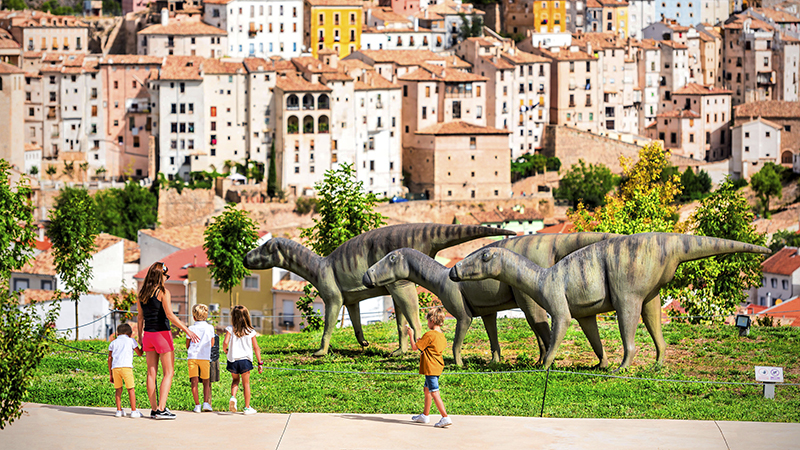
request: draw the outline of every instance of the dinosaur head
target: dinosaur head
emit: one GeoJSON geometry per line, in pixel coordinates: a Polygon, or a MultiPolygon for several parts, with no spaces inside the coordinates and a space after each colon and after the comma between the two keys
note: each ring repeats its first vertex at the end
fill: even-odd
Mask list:
{"type": "Polygon", "coordinates": [[[498,277],[502,270],[502,263],[500,255],[501,251],[506,249],[496,248],[483,248],[474,252],[458,263],[451,269],[449,277],[454,281],[475,281],[498,277]]]}
{"type": "Polygon", "coordinates": [[[365,286],[369,288],[384,286],[402,279],[406,279],[409,274],[409,269],[405,261],[404,249],[399,249],[391,252],[368,269],[364,275],[362,281],[365,286]]]}
{"type": "Polygon", "coordinates": [[[245,257],[244,264],[247,269],[254,270],[260,270],[269,269],[278,266],[281,256],[276,240],[279,238],[274,238],[269,240],[257,248],[250,251],[245,257]]]}

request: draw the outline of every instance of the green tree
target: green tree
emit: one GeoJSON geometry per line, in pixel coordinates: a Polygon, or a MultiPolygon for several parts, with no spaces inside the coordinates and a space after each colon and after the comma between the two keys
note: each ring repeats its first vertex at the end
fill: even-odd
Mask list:
{"type": "MultiPolygon", "coordinates": [[[[746,291],[755,286],[760,286],[762,275],[761,264],[764,259],[762,255],[740,253],[717,256],[684,263],[677,268],[674,280],[661,291],[662,297],[678,299],[688,315],[693,317],[689,319],[692,323],[703,323],[722,319],[722,316],[732,313],[737,305],[747,300],[746,291]]],[[[734,240],[759,245],[765,245],[765,235],[757,233],[752,223],[753,217],[749,204],[729,178],[712,193],[702,201],[700,206],[687,221],[687,230],[693,234],[734,240]]]]}
{"type": "Polygon", "coordinates": [[[38,175],[39,171],[39,170],[38,166],[32,166],[29,172],[32,176],[34,176],[38,175]]]}
{"type": "Polygon", "coordinates": [[[672,232],[677,221],[676,208],[673,203],[676,196],[680,194],[681,188],[678,174],[664,176],[664,171],[670,171],[669,152],[663,150],[660,144],[656,142],[640,149],[638,162],[624,157],[619,158],[623,169],[623,178],[617,191],[606,195],[606,204],[595,209],[594,213],[590,213],[580,202],[574,212],[567,214],[575,226],[577,231],[591,231],[610,232],[620,234],[631,234],[645,232],[672,232]]]}
{"type": "Polygon", "coordinates": [[[249,216],[248,212],[236,208],[235,204],[230,203],[225,208],[222,214],[214,218],[213,222],[207,227],[204,234],[205,240],[203,247],[211,264],[210,269],[211,275],[223,291],[229,293],[229,302],[232,307],[232,289],[251,273],[244,265],[244,259],[246,255],[255,245],[258,239],[256,223],[249,216]]]}
{"type": "Polygon", "coordinates": [[[33,214],[32,191],[26,178],[22,177],[12,189],[10,181],[10,163],[4,159],[0,159],[0,213],[0,264],[0,281],[9,279],[12,271],[20,269],[32,257],[31,248],[36,237],[33,214]]]}
{"type": "Polygon", "coordinates": [[[275,144],[273,139],[271,147],[269,158],[270,159],[269,164],[267,180],[267,194],[270,199],[274,198],[276,196],[277,186],[277,175],[275,157],[275,144]]]}
{"type": "Polygon", "coordinates": [[[582,202],[586,207],[595,208],[604,204],[605,196],[611,191],[618,181],[618,177],[611,173],[610,169],[602,164],[587,164],[580,158],[578,164],[574,164],[560,181],[559,186],[554,192],[554,198],[569,200],[573,207],[582,202]]]}
{"type": "Polygon", "coordinates": [[[4,0],[3,5],[4,9],[11,10],[25,10],[29,8],[24,0],[4,0]]]}
{"type": "Polygon", "coordinates": [[[782,198],[782,187],[781,183],[780,170],[776,171],[774,163],[766,163],[761,170],[752,176],[750,184],[761,203],[764,217],[769,219],[770,215],[770,199],[773,197],[782,198]]]}
{"type": "Polygon", "coordinates": [[[65,162],[62,171],[63,174],[69,176],[71,179],[74,173],[74,162],[65,162]]]}
{"type": "Polygon", "coordinates": [[[800,247],[800,233],[794,231],[784,230],[778,230],[772,236],[769,246],[773,253],[777,252],[786,246],[793,247],[800,247]]]}
{"type": "Polygon", "coordinates": [[[101,190],[95,195],[94,199],[97,209],[101,230],[110,234],[134,241],[138,240],[138,230],[155,227],[158,220],[156,195],[146,188],[142,187],[139,183],[131,180],[126,183],[124,188],[120,189],[116,188],[101,190]]]}
{"type": "Polygon", "coordinates": [[[122,15],[122,10],[121,3],[114,0],[103,0],[103,14],[108,15],[118,16],[122,15]]]}
{"type": "MultiPolygon", "coordinates": [[[[314,225],[308,228],[301,228],[301,236],[312,250],[321,256],[327,256],[346,241],[362,233],[379,227],[385,224],[385,217],[373,209],[378,200],[374,194],[365,192],[362,181],[357,181],[354,165],[345,163],[340,165],[338,169],[326,171],[324,179],[315,185],[317,196],[317,208],[318,216],[313,219],[314,225]]],[[[313,301],[318,292],[308,285],[304,295],[297,303],[306,324],[305,330],[312,331],[320,328],[323,322],[313,310],[313,301]]]]}
{"type": "MultiPolygon", "coordinates": [[[[50,213],[50,223],[47,233],[52,243],[54,263],[60,278],[67,287],[70,297],[75,303],[75,324],[78,325],[78,304],[81,293],[87,293],[92,275],[92,270],[90,263],[95,247],[95,241],[100,226],[95,205],[87,190],[79,188],[64,188],[56,199],[55,206],[50,213]]],[[[75,328],[75,339],[78,339],[79,329],[75,328]]]]}
{"type": "Polygon", "coordinates": [[[460,31],[460,35],[461,39],[466,39],[472,37],[479,37],[483,36],[483,21],[481,17],[475,14],[468,16],[463,13],[458,13],[461,20],[460,31]]]}
{"type": "Polygon", "coordinates": [[[55,166],[53,165],[48,165],[48,166],[45,171],[51,179],[57,172],[57,170],[55,166]]]}

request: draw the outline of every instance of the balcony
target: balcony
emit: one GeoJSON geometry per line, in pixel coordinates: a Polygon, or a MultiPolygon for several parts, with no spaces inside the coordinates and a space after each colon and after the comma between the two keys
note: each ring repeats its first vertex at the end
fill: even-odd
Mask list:
{"type": "Polygon", "coordinates": [[[590,107],[592,106],[592,102],[590,101],[586,101],[585,104],[586,107],[590,107]]]}
{"type": "Polygon", "coordinates": [[[759,84],[763,84],[770,85],[775,84],[775,72],[761,72],[757,74],[757,83],[759,84]]]}
{"type": "Polygon", "coordinates": [[[380,101],[376,103],[376,108],[379,109],[383,109],[383,105],[380,101]]]}
{"type": "Polygon", "coordinates": [[[59,138],[60,134],[58,131],[56,131],[51,133],[51,138],[59,138]]]}

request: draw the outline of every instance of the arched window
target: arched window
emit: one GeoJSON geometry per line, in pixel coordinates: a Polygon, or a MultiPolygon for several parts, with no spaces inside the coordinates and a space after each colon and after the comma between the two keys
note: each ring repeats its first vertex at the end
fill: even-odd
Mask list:
{"type": "Polygon", "coordinates": [[[321,133],[328,133],[329,131],[329,120],[327,116],[323,115],[319,117],[318,124],[318,132],[321,133]]]}
{"type": "Polygon", "coordinates": [[[297,134],[299,131],[299,119],[295,116],[289,116],[287,126],[287,133],[290,134],[297,134]]]}
{"type": "Polygon", "coordinates": [[[313,110],[314,108],[314,99],[312,95],[310,94],[306,94],[303,98],[303,109],[306,110],[313,110]]]}
{"type": "Polygon", "coordinates": [[[781,163],[784,164],[792,164],[793,160],[792,162],[793,156],[791,150],[787,150],[782,153],[781,159],[781,163]]]}
{"type": "Polygon", "coordinates": [[[327,94],[321,94],[318,98],[318,109],[323,110],[328,110],[330,107],[330,102],[329,98],[327,94]]]}
{"type": "Polygon", "coordinates": [[[303,124],[303,133],[308,134],[313,134],[314,132],[314,120],[312,116],[308,115],[304,117],[303,124]]]}
{"type": "Polygon", "coordinates": [[[293,94],[292,94],[288,96],[287,101],[287,109],[291,110],[295,110],[299,109],[299,100],[297,96],[293,94]]]}

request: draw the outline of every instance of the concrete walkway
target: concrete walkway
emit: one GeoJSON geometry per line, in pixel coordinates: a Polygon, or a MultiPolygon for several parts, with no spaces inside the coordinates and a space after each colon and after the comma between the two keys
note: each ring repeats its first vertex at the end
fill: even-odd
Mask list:
{"type": "Polygon", "coordinates": [[[67,407],[26,403],[23,417],[0,433],[0,449],[169,448],[209,448],[305,450],[314,449],[489,449],[493,448],[514,449],[695,449],[722,450],[787,449],[800,447],[800,424],[666,420],[567,419],[487,416],[452,416],[454,425],[446,429],[435,429],[432,424],[440,416],[431,416],[432,422],[428,425],[411,423],[408,415],[306,414],[261,414],[246,416],[226,412],[204,413],[176,412],[178,418],[173,421],[156,421],[149,419],[115,418],[113,408],[67,407]]]}

